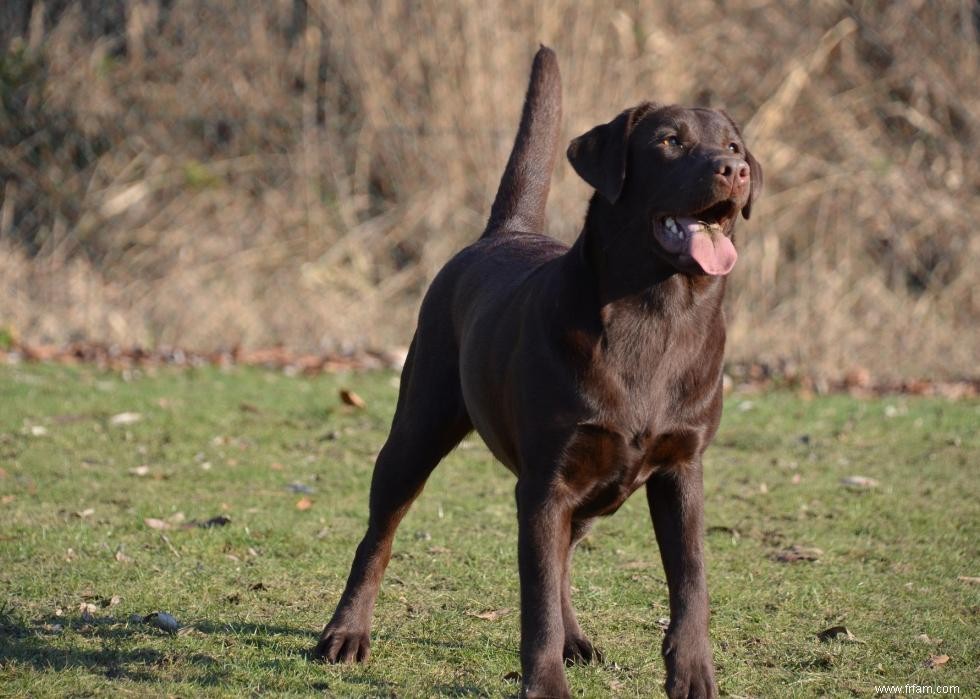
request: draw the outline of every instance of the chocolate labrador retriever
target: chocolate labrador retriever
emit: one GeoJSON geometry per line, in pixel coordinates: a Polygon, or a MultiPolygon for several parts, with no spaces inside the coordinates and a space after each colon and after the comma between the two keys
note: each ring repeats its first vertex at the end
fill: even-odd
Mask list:
{"type": "Polygon", "coordinates": [[[573,168],[594,189],[581,235],[570,248],[543,234],[545,206],[559,138],[561,87],[555,54],[543,46],[535,58],[518,134],[482,238],[456,255],[437,275],[425,296],[404,370],[390,435],[377,459],[371,487],[369,523],[337,609],[321,635],[314,654],[332,663],[367,660],[372,612],[398,524],[440,460],[475,428],[495,456],[517,476],[523,696],[568,697],[564,662],[597,662],[601,656],[578,624],[570,597],[571,554],[597,517],[613,513],[637,489],[644,485],[669,588],[671,620],[663,645],[669,697],[713,697],[717,694],[708,635],[708,603],[703,556],[702,456],[721,418],[725,276],[737,261],[732,232],[739,212],[747,219],[762,182],[761,169],[746,147],[736,125],[724,112],[643,103],[573,140],[566,153],[573,168]]]}

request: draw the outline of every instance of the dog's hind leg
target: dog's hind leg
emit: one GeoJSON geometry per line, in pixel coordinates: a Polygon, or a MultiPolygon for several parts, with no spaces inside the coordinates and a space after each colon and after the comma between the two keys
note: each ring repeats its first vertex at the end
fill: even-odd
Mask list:
{"type": "Polygon", "coordinates": [[[453,342],[447,331],[435,328],[424,337],[421,327],[411,345],[402,376],[398,402],[389,436],[376,461],[370,492],[370,509],[368,529],[356,552],[346,587],[334,615],[321,634],[314,652],[315,657],[334,663],[366,660],[370,654],[370,628],[374,605],[383,575],[391,555],[392,541],[399,523],[421,491],[429,475],[439,462],[472,428],[461,394],[455,348],[440,345],[453,342]]]}

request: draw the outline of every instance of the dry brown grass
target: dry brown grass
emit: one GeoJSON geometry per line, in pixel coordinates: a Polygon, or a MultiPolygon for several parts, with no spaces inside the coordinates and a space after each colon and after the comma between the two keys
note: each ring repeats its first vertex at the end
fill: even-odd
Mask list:
{"type": "MultiPolygon", "coordinates": [[[[729,286],[730,357],[785,361],[832,373],[863,365],[879,375],[977,375],[980,238],[973,232],[980,217],[980,77],[975,2],[729,3],[724,11],[708,0],[660,2],[405,2],[141,0],[109,3],[21,2],[0,9],[0,99],[0,322],[28,338],[56,341],[85,337],[132,343],[209,347],[284,343],[304,349],[406,343],[421,292],[447,256],[479,234],[511,143],[531,55],[540,40],[557,49],[565,82],[565,134],[570,138],[641,99],[722,105],[746,126],[750,144],[767,170],[767,192],[739,236],[741,258],[729,286]]],[[[589,190],[563,163],[556,172],[549,211],[551,233],[571,241],[580,227],[589,190]]]]}

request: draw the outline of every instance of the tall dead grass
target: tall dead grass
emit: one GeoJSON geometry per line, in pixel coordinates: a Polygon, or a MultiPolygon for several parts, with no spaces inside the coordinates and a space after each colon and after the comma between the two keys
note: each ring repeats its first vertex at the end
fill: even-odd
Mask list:
{"type": "MultiPolygon", "coordinates": [[[[980,196],[977,8],[973,2],[826,2],[791,4],[759,0],[721,5],[705,0],[652,2],[419,0],[414,2],[136,0],[107,3],[19,0],[0,9],[0,198],[0,322],[30,339],[61,341],[82,337],[132,343],[209,347],[279,343],[310,349],[406,343],[425,284],[452,253],[480,233],[512,140],[531,56],[540,40],[556,48],[565,80],[565,134],[570,138],[642,99],[724,106],[745,126],[750,145],[767,170],[766,193],[739,233],[740,259],[729,285],[730,357],[784,361],[835,374],[862,365],[881,375],[976,376],[980,306],[978,279],[980,196]]],[[[556,173],[549,210],[550,233],[570,242],[579,231],[589,191],[563,163],[556,173]]]]}

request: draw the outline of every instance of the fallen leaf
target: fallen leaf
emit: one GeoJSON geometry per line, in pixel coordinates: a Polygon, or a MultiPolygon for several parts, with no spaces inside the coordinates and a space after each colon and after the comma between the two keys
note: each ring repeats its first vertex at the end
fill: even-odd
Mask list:
{"type": "Polygon", "coordinates": [[[33,436],[44,436],[48,434],[48,430],[44,426],[36,425],[30,428],[30,434],[33,436]]]}
{"type": "Polygon", "coordinates": [[[171,615],[165,612],[154,612],[143,617],[142,622],[150,625],[172,634],[177,632],[180,628],[179,622],[171,615]]]}
{"type": "Polygon", "coordinates": [[[165,530],[170,529],[171,525],[167,522],[163,520],[155,518],[144,518],[144,524],[149,527],[156,530],[165,530]]]}
{"type": "Polygon", "coordinates": [[[510,608],[500,608],[502,609],[487,610],[476,613],[471,611],[468,615],[481,619],[489,621],[495,621],[510,613],[513,610],[510,608]]]}
{"type": "Polygon", "coordinates": [[[16,495],[8,494],[0,498],[0,503],[4,504],[8,504],[12,502],[16,499],[16,495]]]}
{"type": "Polygon", "coordinates": [[[313,502],[310,498],[306,497],[302,497],[297,501],[295,506],[297,510],[304,511],[309,510],[313,506],[313,502]]]}
{"type": "Polygon", "coordinates": [[[89,517],[95,513],[95,508],[86,508],[85,510],[77,511],[72,513],[73,516],[81,519],[89,517]]]}
{"type": "Polygon", "coordinates": [[[609,683],[609,689],[614,692],[618,692],[624,689],[625,687],[624,683],[618,680],[613,679],[609,683]]]}
{"type": "Polygon", "coordinates": [[[142,415],[140,413],[130,412],[124,412],[112,416],[109,420],[109,424],[117,426],[128,425],[138,422],[142,419],[142,415]]]}
{"type": "Polygon", "coordinates": [[[856,475],[843,478],[840,481],[841,484],[853,490],[866,490],[874,488],[878,486],[879,482],[875,479],[863,476],[856,475]]]}
{"type": "Polygon", "coordinates": [[[79,603],[79,611],[83,620],[88,621],[92,620],[93,616],[97,610],[97,606],[94,604],[86,602],[79,603]]]}
{"type": "Polygon", "coordinates": [[[253,404],[246,402],[242,402],[239,406],[240,411],[254,414],[258,414],[261,412],[258,407],[253,404]]]}
{"type": "Polygon", "coordinates": [[[813,547],[804,547],[796,545],[791,546],[783,549],[775,554],[774,559],[779,562],[790,563],[800,561],[817,561],[824,553],[821,549],[813,547]]]}
{"type": "Polygon", "coordinates": [[[666,632],[669,628],[670,624],[670,617],[662,617],[657,619],[656,624],[659,628],[666,632]]]}
{"type": "Polygon", "coordinates": [[[433,546],[428,549],[429,554],[447,554],[451,553],[451,549],[442,546],[433,546]]]}
{"type": "Polygon", "coordinates": [[[943,639],[939,638],[933,638],[924,633],[916,636],[916,640],[928,645],[939,645],[943,643],[943,639]]]}
{"type": "Polygon", "coordinates": [[[270,464],[270,469],[276,471],[282,471],[284,468],[283,464],[282,464],[278,462],[272,462],[274,463],[270,464]]]}
{"type": "Polygon", "coordinates": [[[113,595],[105,602],[104,606],[108,607],[112,607],[117,605],[121,603],[122,598],[117,595],[113,595]]]}
{"type": "Polygon", "coordinates": [[[802,481],[802,477],[799,473],[795,473],[792,477],[791,479],[791,483],[795,485],[799,485],[802,481]]]}
{"type": "Polygon", "coordinates": [[[822,631],[817,634],[818,639],[824,642],[828,642],[833,640],[857,643],[863,643],[844,626],[839,625],[828,628],[822,631]]]}
{"type": "Polygon", "coordinates": [[[339,394],[341,401],[345,404],[362,410],[366,405],[364,400],[356,393],[348,389],[340,389],[339,394]]]}
{"type": "Polygon", "coordinates": [[[315,489],[312,487],[304,484],[300,482],[296,481],[291,483],[285,487],[292,492],[296,493],[305,494],[311,494],[315,493],[315,489]]]}
{"type": "Polygon", "coordinates": [[[969,584],[980,584],[980,577],[968,576],[961,576],[963,575],[957,577],[961,582],[965,582],[969,584]]]}
{"type": "Polygon", "coordinates": [[[129,474],[134,476],[141,477],[149,475],[150,469],[148,465],[141,465],[136,467],[129,469],[129,474]]]}
{"type": "Polygon", "coordinates": [[[117,562],[122,563],[129,563],[133,562],[133,558],[127,555],[121,550],[117,550],[114,557],[117,562]]]}
{"type": "Polygon", "coordinates": [[[267,589],[263,582],[258,582],[249,586],[250,591],[263,591],[267,589]]]}
{"type": "Polygon", "coordinates": [[[925,664],[926,667],[933,669],[944,666],[950,659],[949,655],[942,654],[944,655],[931,655],[925,664]]]}

